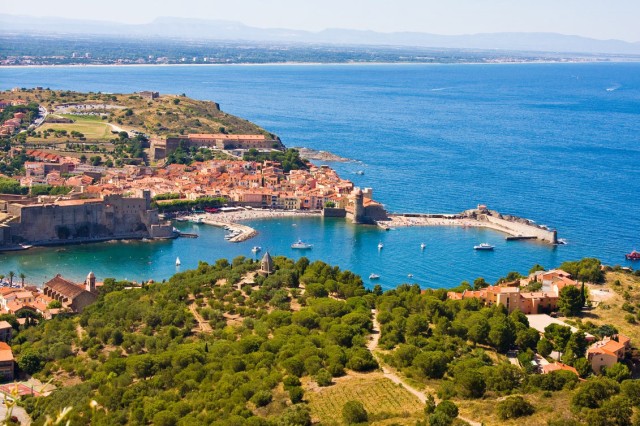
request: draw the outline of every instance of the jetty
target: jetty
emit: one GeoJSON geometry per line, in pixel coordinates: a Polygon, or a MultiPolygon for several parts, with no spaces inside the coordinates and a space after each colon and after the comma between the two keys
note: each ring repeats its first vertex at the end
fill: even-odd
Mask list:
{"type": "MultiPolygon", "coordinates": [[[[226,241],[236,243],[245,241],[257,235],[257,231],[253,228],[245,225],[223,220],[216,220],[214,214],[203,214],[205,215],[189,216],[184,217],[187,219],[195,222],[227,229],[231,232],[237,234],[236,236],[229,239],[226,241]]],[[[188,236],[184,233],[181,233],[181,236],[188,236]]],[[[191,234],[196,236],[197,238],[197,234],[191,234]]]]}
{"type": "Polygon", "coordinates": [[[458,214],[438,214],[404,213],[389,214],[389,220],[376,222],[378,226],[387,230],[397,227],[424,226],[450,226],[484,228],[490,229],[507,234],[506,240],[510,241],[527,240],[536,240],[555,245],[559,244],[557,237],[557,231],[537,224],[531,220],[511,215],[505,215],[495,211],[487,209],[485,205],[480,205],[475,209],[470,209],[458,214]]]}

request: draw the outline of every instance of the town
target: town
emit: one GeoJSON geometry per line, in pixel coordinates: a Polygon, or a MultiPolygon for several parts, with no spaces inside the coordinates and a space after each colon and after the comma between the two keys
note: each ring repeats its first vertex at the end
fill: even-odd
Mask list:
{"type": "MultiPolygon", "coordinates": [[[[0,372],[5,383],[0,387],[15,416],[41,422],[45,416],[75,403],[74,422],[117,415],[122,423],[177,425],[181,404],[193,404],[188,421],[208,423],[271,416],[276,423],[294,415],[303,419],[290,424],[310,425],[312,421],[338,422],[335,409],[326,409],[319,396],[344,403],[340,390],[356,400],[362,392],[384,393],[392,401],[403,401],[404,412],[369,404],[366,409],[376,415],[449,425],[455,420],[472,424],[489,419],[490,423],[536,415],[550,420],[552,397],[563,398],[562,417],[615,416],[606,403],[635,396],[637,363],[638,274],[629,269],[601,265],[595,258],[564,263],[551,270],[536,264],[525,277],[514,272],[492,284],[481,278],[453,289],[422,289],[416,284],[401,284],[385,292],[377,285],[366,288],[361,277],[322,262],[273,256],[266,250],[261,257],[199,262],[196,269],[177,272],[168,282],[118,280],[89,272],[82,283],[66,278],[63,268],[43,283],[33,283],[23,272],[5,271],[0,280],[0,372]],[[227,401],[227,406],[201,411],[198,392],[221,392],[227,381],[242,383],[240,395],[229,385],[228,394],[209,397],[227,401]],[[129,409],[129,388],[153,386],[153,407],[129,409]],[[594,386],[606,387],[601,404],[582,395],[594,386]],[[172,392],[177,385],[182,396],[169,403],[154,396],[172,392]]],[[[218,104],[150,91],[131,94],[79,93],[37,88],[0,92],[2,135],[0,168],[0,251],[26,250],[32,247],[115,240],[164,240],[180,236],[170,220],[200,219],[213,224],[222,210],[239,209],[248,214],[289,212],[347,219],[357,225],[410,226],[453,224],[492,227],[516,240],[529,238],[556,245],[556,231],[489,210],[485,204],[458,215],[388,215],[383,205],[375,201],[372,188],[359,188],[327,165],[310,163],[265,129],[221,111],[218,104]]]]}

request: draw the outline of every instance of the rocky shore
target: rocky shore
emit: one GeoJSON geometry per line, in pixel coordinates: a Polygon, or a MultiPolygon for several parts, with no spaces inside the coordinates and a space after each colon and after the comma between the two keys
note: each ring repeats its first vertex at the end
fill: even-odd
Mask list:
{"type": "Polygon", "coordinates": [[[303,148],[295,147],[299,152],[301,157],[308,160],[324,161],[329,162],[350,162],[355,161],[350,159],[342,157],[326,151],[320,151],[307,148],[303,148]]]}

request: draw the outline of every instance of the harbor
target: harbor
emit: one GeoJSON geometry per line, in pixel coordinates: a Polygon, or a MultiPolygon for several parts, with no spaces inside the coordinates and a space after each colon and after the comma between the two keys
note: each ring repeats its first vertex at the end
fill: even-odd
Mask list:
{"type": "Polygon", "coordinates": [[[561,244],[563,240],[558,240],[557,231],[544,226],[537,225],[533,221],[488,210],[485,206],[480,205],[475,209],[468,210],[460,214],[424,214],[414,213],[390,214],[388,221],[377,221],[378,226],[384,229],[389,229],[399,227],[430,226],[453,226],[466,228],[471,227],[488,229],[507,234],[505,241],[536,240],[554,245],[561,244]]]}

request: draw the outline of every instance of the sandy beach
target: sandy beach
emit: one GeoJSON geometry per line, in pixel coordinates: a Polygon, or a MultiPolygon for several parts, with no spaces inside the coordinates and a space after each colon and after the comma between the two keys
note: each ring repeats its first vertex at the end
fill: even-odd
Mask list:
{"type": "Polygon", "coordinates": [[[245,241],[257,235],[257,231],[253,228],[239,223],[238,222],[249,220],[270,219],[284,217],[312,217],[321,215],[320,211],[270,210],[258,209],[252,210],[242,210],[223,212],[213,214],[209,213],[187,216],[185,218],[191,221],[203,223],[208,225],[220,227],[226,227],[232,233],[238,234],[232,238],[228,239],[229,242],[240,242],[245,241]]]}

